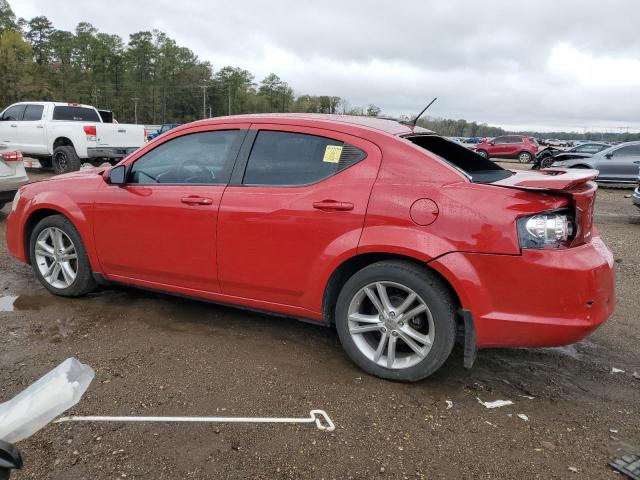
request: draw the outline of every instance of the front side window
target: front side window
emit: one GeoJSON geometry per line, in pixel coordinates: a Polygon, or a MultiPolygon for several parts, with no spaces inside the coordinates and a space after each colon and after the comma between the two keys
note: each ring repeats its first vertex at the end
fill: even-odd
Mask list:
{"type": "Polygon", "coordinates": [[[263,130],[258,133],[250,154],[244,176],[243,185],[299,186],[312,184],[329,177],[365,158],[367,154],[359,149],[341,141],[319,136],[297,133],[263,130]]]}
{"type": "Polygon", "coordinates": [[[101,122],[101,120],[96,110],[90,108],[71,106],[55,106],[53,113],[53,120],[70,121],[101,122]]]}
{"type": "Polygon", "coordinates": [[[614,156],[619,157],[640,157],[640,145],[631,145],[620,148],[614,152],[614,156]]]}
{"type": "Polygon", "coordinates": [[[23,121],[37,121],[41,120],[44,108],[43,105],[27,105],[24,114],[23,121]]]}
{"type": "Polygon", "coordinates": [[[506,137],[497,137],[494,139],[494,143],[497,144],[503,144],[508,143],[508,138],[506,137]]]}
{"type": "Polygon", "coordinates": [[[21,105],[15,105],[7,109],[3,114],[1,120],[4,121],[22,121],[23,115],[25,109],[25,105],[23,104],[21,105]]]}
{"type": "Polygon", "coordinates": [[[235,159],[234,153],[239,139],[239,130],[225,130],[219,131],[201,132],[190,134],[175,138],[163,143],[134,162],[129,173],[127,183],[142,184],[226,184],[229,178],[231,164],[235,159]]]}

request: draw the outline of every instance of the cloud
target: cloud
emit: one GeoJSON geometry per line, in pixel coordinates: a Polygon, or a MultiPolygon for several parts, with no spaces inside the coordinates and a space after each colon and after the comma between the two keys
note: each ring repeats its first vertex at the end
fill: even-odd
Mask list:
{"type": "Polygon", "coordinates": [[[120,0],[86,2],[66,0],[64,10],[49,0],[21,0],[11,5],[19,16],[45,14],[60,28],[72,30],[79,21],[89,21],[102,31],[119,34],[126,40],[131,32],[158,28],[212,63],[216,69],[231,63],[252,71],[258,80],[273,71],[289,82],[297,93],[339,95],[354,105],[378,104],[387,115],[418,112],[434,96],[440,97],[429,113],[434,116],[469,119],[508,127],[593,128],[628,126],[640,129],[640,38],[637,34],[637,0],[615,0],[607,4],[574,0],[525,2],[460,0],[453,2],[413,0],[398,3],[379,0],[306,2],[283,0],[210,1],[120,0]]]}

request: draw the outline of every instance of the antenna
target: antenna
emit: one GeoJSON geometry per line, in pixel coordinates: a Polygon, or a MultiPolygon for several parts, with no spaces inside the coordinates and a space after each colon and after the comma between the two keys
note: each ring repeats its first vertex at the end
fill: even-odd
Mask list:
{"type": "Polygon", "coordinates": [[[434,99],[413,119],[414,120],[406,121],[402,121],[398,122],[412,127],[413,129],[416,125],[418,120],[426,111],[437,99],[437,97],[434,97],[434,99]]]}

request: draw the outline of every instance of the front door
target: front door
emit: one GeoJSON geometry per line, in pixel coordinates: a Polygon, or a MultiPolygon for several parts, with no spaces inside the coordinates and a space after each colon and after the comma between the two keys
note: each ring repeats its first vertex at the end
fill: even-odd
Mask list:
{"type": "Polygon", "coordinates": [[[27,154],[47,154],[47,146],[45,140],[43,118],[44,106],[35,104],[27,104],[24,114],[23,119],[19,124],[17,132],[17,140],[21,151],[27,154]]]}
{"type": "Polygon", "coordinates": [[[217,125],[218,130],[198,131],[197,127],[174,134],[160,142],[158,146],[128,164],[127,183],[123,186],[103,184],[95,196],[94,235],[97,254],[103,271],[110,279],[156,285],[211,292],[219,292],[216,253],[216,226],[220,201],[229,178],[231,169],[247,126],[234,125],[232,130],[224,130],[217,125]]]}
{"type": "Polygon", "coordinates": [[[10,107],[5,110],[0,118],[0,147],[10,150],[20,150],[20,146],[18,136],[19,125],[22,120],[25,108],[25,104],[18,104],[10,107]]]}
{"type": "Polygon", "coordinates": [[[318,268],[331,262],[337,254],[351,248],[356,249],[363,226],[369,195],[380,165],[381,153],[377,146],[362,139],[324,129],[279,125],[254,125],[246,140],[231,181],[222,198],[218,226],[219,271],[222,293],[272,303],[302,307],[319,311],[320,305],[310,306],[305,299],[305,292],[310,292],[318,281],[318,268]]]}
{"type": "Polygon", "coordinates": [[[600,156],[596,167],[599,171],[602,178],[608,180],[628,182],[635,182],[639,176],[640,158],[640,144],[622,146],[615,150],[611,151],[606,155],[600,156]]]}

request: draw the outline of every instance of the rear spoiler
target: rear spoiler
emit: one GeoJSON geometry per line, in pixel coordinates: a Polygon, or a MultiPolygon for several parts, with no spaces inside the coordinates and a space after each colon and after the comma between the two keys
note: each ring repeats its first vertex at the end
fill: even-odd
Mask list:
{"type": "Polygon", "coordinates": [[[523,189],[541,189],[561,192],[571,190],[580,185],[586,183],[595,179],[599,173],[597,170],[585,169],[564,169],[555,168],[551,169],[544,169],[539,171],[525,170],[521,170],[513,171],[514,175],[492,183],[494,185],[523,189]]]}
{"type": "Polygon", "coordinates": [[[575,212],[575,222],[577,229],[570,246],[576,246],[589,242],[592,233],[593,215],[597,185],[594,181],[600,173],[596,170],[588,169],[566,169],[554,168],[535,171],[514,171],[512,176],[492,183],[493,185],[526,190],[546,191],[569,197],[575,212]]]}

